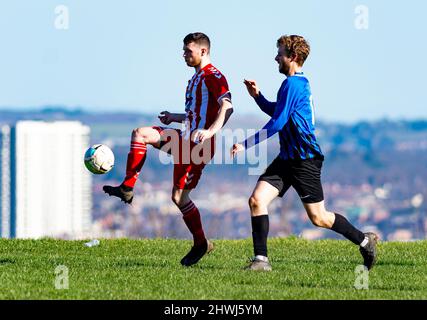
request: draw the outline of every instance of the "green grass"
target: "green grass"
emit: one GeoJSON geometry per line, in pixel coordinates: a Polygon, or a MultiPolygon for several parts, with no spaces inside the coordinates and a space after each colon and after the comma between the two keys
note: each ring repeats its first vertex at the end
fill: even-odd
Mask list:
{"type": "Polygon", "coordinates": [[[241,270],[252,251],[251,240],[215,240],[216,250],[195,266],[186,269],[179,265],[180,258],[185,254],[191,244],[189,240],[168,240],[164,239],[148,240],[101,240],[100,246],[88,248],[83,245],[84,241],[36,240],[0,240],[0,299],[427,299],[427,241],[405,243],[389,242],[380,243],[378,263],[369,276],[369,290],[358,290],[354,288],[356,276],[355,267],[362,261],[358,248],[347,241],[328,240],[310,241],[294,238],[269,238],[269,251],[274,271],[267,273],[258,273],[241,270]],[[69,271],[69,290],[55,290],[55,268],[59,265],[66,265],[69,271]]]}

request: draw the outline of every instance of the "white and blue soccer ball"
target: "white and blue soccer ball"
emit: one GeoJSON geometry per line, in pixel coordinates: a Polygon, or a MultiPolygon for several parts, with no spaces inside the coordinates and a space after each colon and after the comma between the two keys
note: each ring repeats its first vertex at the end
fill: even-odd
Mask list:
{"type": "Polygon", "coordinates": [[[86,167],[91,173],[96,174],[104,174],[110,171],[114,166],[114,160],[115,162],[114,154],[111,149],[107,146],[102,144],[95,144],[88,149],[85,153],[84,158],[84,163],[86,167]]]}

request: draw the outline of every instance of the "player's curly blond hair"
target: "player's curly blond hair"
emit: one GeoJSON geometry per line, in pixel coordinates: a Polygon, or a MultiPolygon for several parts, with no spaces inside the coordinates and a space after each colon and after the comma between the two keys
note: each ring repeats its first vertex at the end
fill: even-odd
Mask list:
{"type": "Polygon", "coordinates": [[[310,45],[304,37],[297,35],[282,35],[277,41],[277,46],[278,48],[283,46],[287,52],[287,56],[290,57],[296,56],[296,61],[299,66],[302,66],[307,58],[310,52],[310,45]]]}

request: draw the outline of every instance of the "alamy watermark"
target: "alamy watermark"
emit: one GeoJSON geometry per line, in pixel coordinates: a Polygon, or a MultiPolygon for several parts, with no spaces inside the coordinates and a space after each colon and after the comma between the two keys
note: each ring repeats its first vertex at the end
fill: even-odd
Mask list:
{"type": "Polygon", "coordinates": [[[356,278],[354,283],[354,287],[359,290],[368,290],[369,288],[369,272],[366,266],[362,265],[358,265],[355,269],[355,274],[356,278]]]}
{"type": "Polygon", "coordinates": [[[55,279],[54,284],[55,288],[59,290],[65,290],[69,289],[69,270],[67,266],[63,265],[58,265],[55,269],[54,271],[55,275],[55,279]]]}
{"type": "Polygon", "coordinates": [[[358,5],[357,7],[356,5],[354,12],[356,15],[354,22],[354,27],[358,30],[368,30],[369,26],[369,8],[365,5],[358,5]]]}
{"type": "Polygon", "coordinates": [[[63,5],[59,5],[55,7],[54,11],[55,15],[54,24],[55,29],[60,30],[68,30],[70,27],[70,22],[69,9],[67,6],[63,5]]]}
{"type": "Polygon", "coordinates": [[[235,143],[241,143],[246,139],[254,136],[258,132],[254,129],[230,129],[226,128],[219,131],[214,139],[207,139],[202,143],[195,141],[190,137],[174,129],[167,130],[163,130],[162,137],[163,144],[160,149],[163,152],[159,152],[159,159],[161,163],[166,165],[175,163],[188,164],[192,163],[196,165],[205,164],[234,164],[249,164],[248,175],[261,175],[268,164],[267,153],[267,130],[259,130],[259,139],[260,143],[252,147],[237,153],[234,159],[231,156],[231,149],[235,143]]]}

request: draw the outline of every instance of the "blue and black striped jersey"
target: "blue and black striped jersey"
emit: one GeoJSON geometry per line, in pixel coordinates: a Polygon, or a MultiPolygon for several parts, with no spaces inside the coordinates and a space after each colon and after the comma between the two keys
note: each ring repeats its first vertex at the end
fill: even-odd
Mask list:
{"type": "Polygon", "coordinates": [[[246,149],[251,147],[279,132],[280,142],[280,157],[285,160],[288,159],[308,159],[316,157],[324,157],[318,144],[314,133],[315,129],[314,110],[310,86],[308,80],[302,72],[289,77],[283,81],[277,95],[277,102],[269,102],[261,93],[255,100],[261,110],[272,117],[270,121],[258,132],[253,136],[249,137],[244,143],[246,149]]]}

